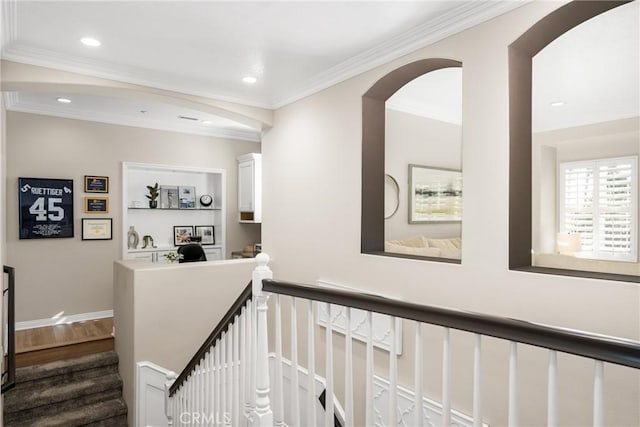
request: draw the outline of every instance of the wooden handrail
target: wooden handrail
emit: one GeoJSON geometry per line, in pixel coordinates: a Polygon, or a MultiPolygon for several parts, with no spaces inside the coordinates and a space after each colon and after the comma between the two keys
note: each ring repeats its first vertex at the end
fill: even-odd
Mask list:
{"type": "Polygon", "coordinates": [[[640,342],[581,331],[550,326],[519,320],[457,310],[423,305],[385,298],[379,296],[325,288],[281,281],[264,279],[263,284],[264,291],[355,308],[440,326],[531,345],[621,365],[640,369],[640,342]]]}
{"type": "Polygon", "coordinates": [[[170,388],[170,396],[172,396],[186,380],[191,373],[205,356],[207,352],[214,344],[217,339],[221,337],[222,333],[226,331],[233,320],[240,312],[252,295],[252,281],[248,284],[236,300],[195,354],[177,378],[170,388]]]}

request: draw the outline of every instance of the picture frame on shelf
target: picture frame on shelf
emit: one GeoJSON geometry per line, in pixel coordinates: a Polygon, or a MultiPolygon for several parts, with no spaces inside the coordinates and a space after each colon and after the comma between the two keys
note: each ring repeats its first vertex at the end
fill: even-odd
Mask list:
{"type": "Polygon", "coordinates": [[[165,209],[177,209],[180,207],[179,190],[179,186],[175,186],[162,185],[160,188],[160,208],[165,209]]]}
{"type": "Polygon", "coordinates": [[[84,193],[109,193],[109,177],[105,176],[84,175],[84,193]]]}
{"type": "Polygon", "coordinates": [[[179,196],[179,209],[194,209],[196,206],[196,195],[194,186],[178,186],[179,196]]]}
{"type": "Polygon", "coordinates": [[[101,213],[104,214],[109,213],[109,197],[84,197],[84,213],[95,214],[101,213]]]}
{"type": "Polygon", "coordinates": [[[201,245],[215,245],[215,229],[213,225],[199,225],[194,227],[195,229],[195,235],[201,237],[201,245]]]}
{"type": "Polygon", "coordinates": [[[191,242],[191,238],[194,234],[194,230],[193,226],[173,226],[174,244],[176,246],[180,246],[185,245],[191,242]]]}
{"type": "Polygon", "coordinates": [[[112,240],[112,218],[82,218],[82,240],[112,240]]]}

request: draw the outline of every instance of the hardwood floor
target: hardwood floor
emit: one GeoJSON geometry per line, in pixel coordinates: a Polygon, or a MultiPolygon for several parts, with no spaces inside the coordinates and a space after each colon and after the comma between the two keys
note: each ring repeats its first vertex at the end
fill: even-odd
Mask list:
{"type": "Polygon", "coordinates": [[[58,360],[62,360],[105,351],[113,350],[114,346],[112,333],[113,323],[113,318],[99,319],[16,331],[16,366],[21,367],[58,360]]]}

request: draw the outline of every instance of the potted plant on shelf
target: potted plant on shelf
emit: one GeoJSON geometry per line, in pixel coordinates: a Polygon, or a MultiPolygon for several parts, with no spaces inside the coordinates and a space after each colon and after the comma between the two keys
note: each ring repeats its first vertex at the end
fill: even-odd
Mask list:
{"type": "Polygon", "coordinates": [[[145,196],[149,199],[149,207],[152,208],[157,208],[158,203],[157,199],[159,195],[158,189],[158,187],[159,189],[157,181],[154,186],[146,185],[147,189],[149,190],[149,194],[145,196]]]}

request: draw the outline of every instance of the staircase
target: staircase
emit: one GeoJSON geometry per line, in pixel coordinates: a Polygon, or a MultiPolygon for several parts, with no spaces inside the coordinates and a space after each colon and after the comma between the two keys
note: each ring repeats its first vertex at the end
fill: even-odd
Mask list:
{"type": "Polygon", "coordinates": [[[127,426],[127,409],[122,396],[122,381],[118,373],[118,356],[113,350],[65,360],[19,368],[16,372],[16,387],[4,394],[4,426],[9,427],[13,426],[36,427],[55,427],[92,426],[96,427],[127,426]]]}

